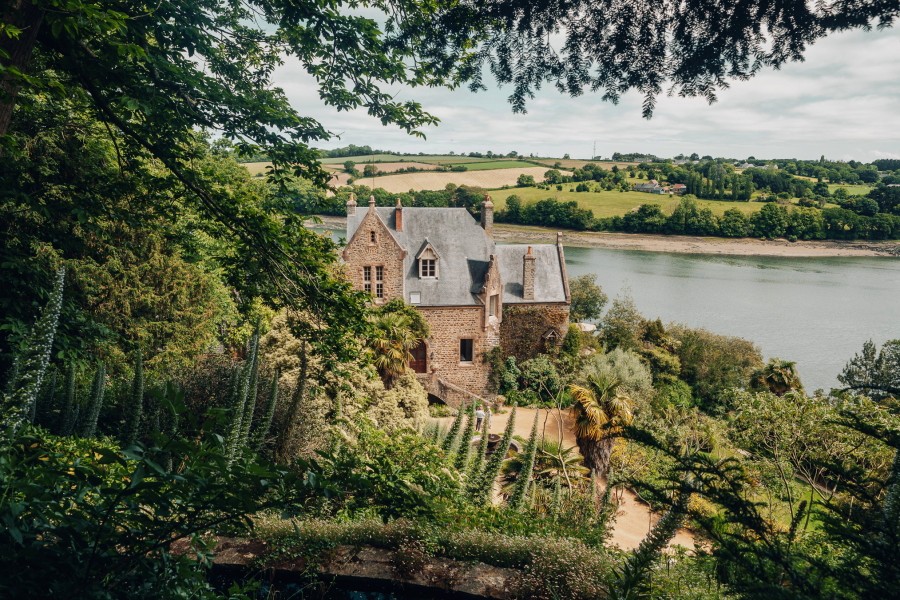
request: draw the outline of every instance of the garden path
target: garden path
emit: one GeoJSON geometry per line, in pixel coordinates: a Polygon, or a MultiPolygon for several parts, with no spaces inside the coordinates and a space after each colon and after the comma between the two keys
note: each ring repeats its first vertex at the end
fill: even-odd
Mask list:
{"type": "MultiPolygon", "coordinates": [[[[616,494],[618,509],[611,542],[623,549],[629,550],[637,547],[661,515],[651,512],[648,505],[628,489],[619,489],[616,494]]],[[[563,411],[561,420],[558,411],[552,410],[517,407],[514,434],[525,439],[529,438],[536,411],[539,412],[539,430],[543,429],[545,437],[550,440],[558,441],[562,431],[562,441],[564,446],[577,447],[573,429],[574,423],[569,410],[563,411]]],[[[491,422],[491,433],[503,434],[511,411],[507,411],[493,415],[491,422]]],[[[669,544],[680,545],[690,549],[694,549],[694,538],[690,531],[681,529],[669,544]]],[[[446,417],[435,420],[449,428],[452,417],[446,417]]]]}

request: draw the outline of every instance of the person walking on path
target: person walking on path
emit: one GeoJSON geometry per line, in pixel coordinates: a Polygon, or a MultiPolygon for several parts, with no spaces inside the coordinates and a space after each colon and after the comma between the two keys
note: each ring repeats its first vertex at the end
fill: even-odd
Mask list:
{"type": "Polygon", "coordinates": [[[475,412],[476,422],[475,427],[476,431],[480,431],[483,422],[485,418],[485,412],[482,405],[478,405],[475,412]]]}

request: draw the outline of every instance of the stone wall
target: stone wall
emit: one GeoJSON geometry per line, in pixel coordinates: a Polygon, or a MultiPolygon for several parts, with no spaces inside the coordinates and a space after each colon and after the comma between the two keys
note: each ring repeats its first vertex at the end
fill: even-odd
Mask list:
{"type": "Polygon", "coordinates": [[[536,303],[538,304],[505,304],[503,311],[503,318],[500,328],[500,345],[505,355],[513,355],[520,360],[532,358],[547,349],[545,336],[551,328],[557,332],[557,344],[561,343],[567,332],[569,321],[569,305],[563,304],[536,303]]]}
{"type": "Polygon", "coordinates": [[[484,360],[484,354],[495,345],[497,324],[489,324],[487,331],[483,326],[483,306],[478,305],[469,307],[417,307],[430,325],[431,334],[428,340],[428,384],[425,388],[436,395],[437,381],[441,379],[482,397],[488,393],[489,366],[484,360]],[[462,338],[473,338],[473,361],[469,363],[460,363],[460,342],[462,338]]]}
{"type": "MultiPolygon", "coordinates": [[[[343,251],[343,257],[346,264],[345,271],[354,288],[360,291],[364,290],[363,266],[372,266],[372,295],[375,296],[376,286],[375,275],[377,266],[384,267],[384,302],[396,298],[404,299],[404,278],[403,267],[405,252],[395,240],[388,229],[374,211],[370,211],[360,224],[355,234],[343,251]],[[371,241],[371,232],[375,233],[375,243],[371,241]]],[[[382,301],[375,300],[379,305],[382,301]]]]}

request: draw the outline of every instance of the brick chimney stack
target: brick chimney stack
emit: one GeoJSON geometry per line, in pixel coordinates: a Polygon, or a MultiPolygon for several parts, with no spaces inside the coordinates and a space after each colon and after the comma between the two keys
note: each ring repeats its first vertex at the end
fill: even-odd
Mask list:
{"type": "Polygon", "coordinates": [[[396,201],[395,212],[395,227],[396,231],[401,232],[403,231],[403,209],[400,197],[398,197],[396,201]]]}
{"type": "Polygon", "coordinates": [[[357,205],[355,193],[351,193],[349,198],[346,204],[346,208],[347,216],[356,216],[356,211],[357,205]]]}
{"type": "Polygon", "coordinates": [[[535,296],[535,262],[536,258],[533,253],[531,246],[528,246],[527,252],[523,258],[523,299],[528,300],[534,300],[535,296]]]}
{"type": "Polygon", "coordinates": [[[493,212],[494,207],[490,195],[485,195],[481,208],[481,225],[489,237],[492,237],[493,229],[493,221],[494,217],[493,212]]]}

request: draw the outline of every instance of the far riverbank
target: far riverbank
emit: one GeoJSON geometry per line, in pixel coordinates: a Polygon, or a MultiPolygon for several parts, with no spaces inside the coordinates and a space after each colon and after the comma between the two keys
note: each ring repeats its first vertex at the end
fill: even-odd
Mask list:
{"type": "MultiPolygon", "coordinates": [[[[565,230],[562,235],[566,246],[674,253],[746,256],[798,257],[862,257],[885,256],[900,257],[900,241],[810,241],[764,240],[753,238],[728,238],[667,235],[634,234],[611,232],[592,232],[565,230]]],[[[494,224],[494,239],[499,242],[512,243],[555,243],[557,229],[551,228],[502,224],[494,224]]],[[[325,227],[337,229],[346,227],[345,217],[324,216],[320,219],[325,227]]]]}

